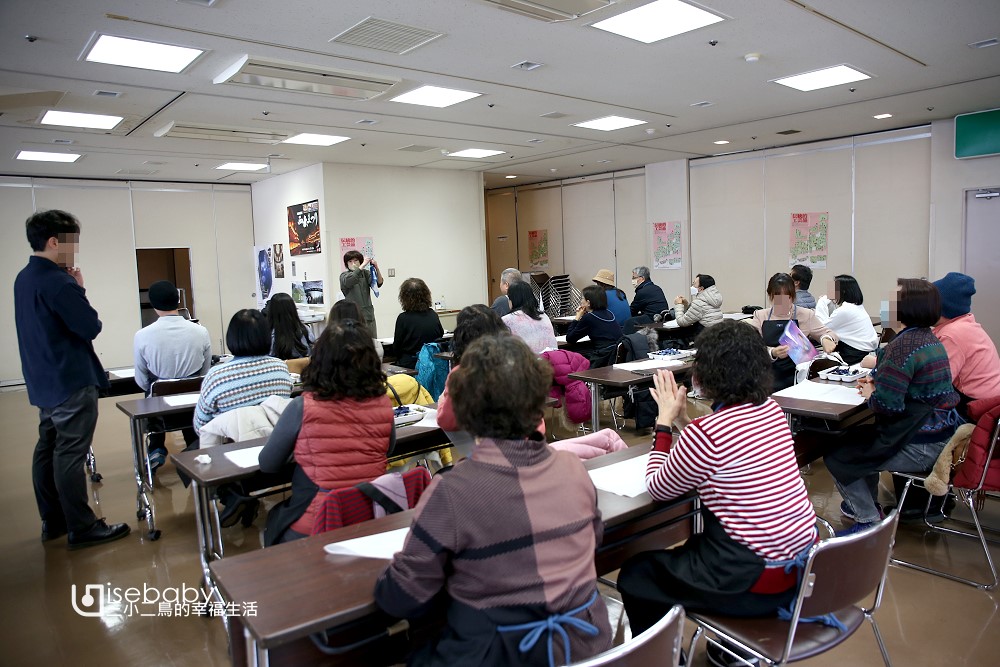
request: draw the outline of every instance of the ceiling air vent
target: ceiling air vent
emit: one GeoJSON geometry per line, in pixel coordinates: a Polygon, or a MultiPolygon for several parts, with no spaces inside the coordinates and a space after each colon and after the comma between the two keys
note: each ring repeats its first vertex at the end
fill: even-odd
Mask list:
{"type": "Polygon", "coordinates": [[[444,33],[378,19],[369,17],[329,40],[332,43],[338,43],[374,49],[403,55],[444,35],[444,33]]]}
{"type": "Polygon", "coordinates": [[[437,147],[433,146],[419,145],[413,144],[415,145],[409,145],[396,150],[402,151],[411,152],[426,152],[436,150],[437,147]]]}
{"type": "Polygon", "coordinates": [[[791,130],[780,131],[775,134],[782,135],[791,135],[796,134],[802,132],[798,130],[791,129],[791,130]]]}
{"type": "Polygon", "coordinates": [[[181,138],[249,143],[276,144],[288,138],[289,135],[285,134],[247,128],[243,128],[187,124],[173,121],[153,133],[155,137],[162,137],[181,138]]]}
{"type": "Polygon", "coordinates": [[[699,108],[704,108],[710,106],[711,106],[715,103],[708,101],[702,101],[700,102],[694,103],[689,106],[699,108]]]}
{"type": "Polygon", "coordinates": [[[216,84],[228,83],[258,88],[269,88],[349,99],[366,100],[381,94],[400,81],[398,79],[303,65],[280,61],[272,61],[248,56],[244,56],[212,80],[216,84]]]}
{"type": "Polygon", "coordinates": [[[549,22],[569,21],[614,4],[614,0],[486,0],[486,2],[496,5],[503,9],[521,14],[537,19],[549,22]]]}
{"type": "Polygon", "coordinates": [[[554,119],[564,118],[568,116],[568,114],[560,112],[555,111],[539,115],[543,118],[554,119]]]}

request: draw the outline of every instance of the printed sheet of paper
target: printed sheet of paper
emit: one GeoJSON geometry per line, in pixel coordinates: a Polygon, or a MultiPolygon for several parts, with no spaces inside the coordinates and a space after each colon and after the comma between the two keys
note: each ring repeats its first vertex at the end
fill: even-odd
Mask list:
{"type": "Polygon", "coordinates": [[[865,400],[858,392],[857,388],[852,384],[843,383],[835,384],[806,381],[774,393],[775,396],[820,401],[830,403],[850,405],[861,405],[865,400]]]}
{"type": "Polygon", "coordinates": [[[197,404],[199,397],[199,393],[191,393],[189,394],[180,394],[162,397],[163,401],[172,407],[187,406],[197,404]]]}
{"type": "Polygon", "coordinates": [[[410,528],[402,528],[395,530],[325,545],[324,550],[328,553],[334,555],[344,555],[368,558],[391,559],[395,553],[400,552],[410,528]]]}
{"type": "MultiPolygon", "coordinates": [[[[565,335],[556,336],[557,343],[566,344],[568,343],[567,339],[567,335],[563,334],[565,335]]],[[[591,337],[585,336],[576,341],[579,343],[589,342],[591,337]]]]}
{"type": "Polygon", "coordinates": [[[828,252],[828,234],[829,212],[812,212],[808,213],[791,213],[790,242],[789,267],[799,264],[814,268],[826,268],[828,252]]]}
{"type": "Polygon", "coordinates": [[[739,321],[752,318],[752,315],[743,313],[726,313],[723,315],[724,319],[730,319],[734,320],[739,321]]]}
{"type": "Polygon", "coordinates": [[[596,488],[616,494],[628,497],[636,497],[646,492],[645,481],[645,473],[650,454],[640,456],[617,463],[588,471],[593,483],[596,488]]]}
{"type": "Polygon", "coordinates": [[[114,377],[122,379],[127,378],[131,378],[135,377],[135,370],[134,367],[125,368],[109,370],[109,374],[114,377]]]}
{"type": "Polygon", "coordinates": [[[259,454],[263,448],[263,445],[224,453],[225,457],[240,468],[250,468],[259,466],[259,454]]]}
{"type": "Polygon", "coordinates": [[[613,367],[618,370],[633,371],[652,370],[661,368],[668,369],[680,367],[684,365],[686,361],[674,359],[649,359],[647,360],[614,364],[613,367]]]}

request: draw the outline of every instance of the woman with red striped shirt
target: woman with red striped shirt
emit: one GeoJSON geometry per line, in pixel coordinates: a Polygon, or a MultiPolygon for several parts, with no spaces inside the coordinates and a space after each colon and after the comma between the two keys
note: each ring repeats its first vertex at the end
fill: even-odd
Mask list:
{"type": "Polygon", "coordinates": [[[761,337],[749,328],[728,320],[704,331],[696,340],[697,353],[692,379],[713,402],[713,413],[691,420],[686,413],[686,387],[677,385],[671,372],[658,371],[652,392],[659,406],[655,440],[646,471],[646,488],[654,499],[668,500],[695,490],[702,499],[704,530],[676,549],[640,553],[624,563],[617,582],[635,635],[657,622],[676,603],[691,611],[722,612],[736,616],[767,616],[788,605],[795,595],[796,572],[784,572],[783,562],[795,558],[816,541],[815,514],[796,464],[791,433],[780,407],[769,397],[772,378],[769,355],[761,337]],[[674,425],[683,429],[679,438],[672,435],[674,425]]]}

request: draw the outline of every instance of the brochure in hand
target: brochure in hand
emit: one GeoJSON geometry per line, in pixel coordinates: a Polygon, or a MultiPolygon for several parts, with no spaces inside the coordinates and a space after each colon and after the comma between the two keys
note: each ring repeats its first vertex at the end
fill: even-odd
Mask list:
{"type": "Polygon", "coordinates": [[[779,338],[779,342],[789,347],[789,356],[797,365],[815,358],[818,353],[816,349],[808,338],[799,328],[794,320],[789,320],[782,335],[779,338]]]}

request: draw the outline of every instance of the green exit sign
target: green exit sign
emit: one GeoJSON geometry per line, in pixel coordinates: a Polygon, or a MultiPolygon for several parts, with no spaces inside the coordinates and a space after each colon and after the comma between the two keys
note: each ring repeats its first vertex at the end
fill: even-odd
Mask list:
{"type": "Polygon", "coordinates": [[[955,158],[960,159],[996,155],[1000,154],[1000,109],[958,115],[955,118],[955,158]]]}

